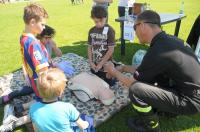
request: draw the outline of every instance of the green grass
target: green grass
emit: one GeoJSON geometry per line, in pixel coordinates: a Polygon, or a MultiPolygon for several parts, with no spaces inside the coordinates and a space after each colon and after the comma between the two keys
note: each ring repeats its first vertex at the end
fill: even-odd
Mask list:
{"type": "MultiPolygon", "coordinates": [[[[48,12],[50,17],[47,23],[55,28],[57,32],[55,39],[58,45],[64,53],[73,52],[86,57],[86,44],[88,31],[91,26],[93,26],[93,22],[90,18],[91,0],[85,0],[85,3],[82,5],[71,6],[70,0],[42,0],[44,1],[39,1],[46,9],[48,12]]],[[[1,30],[0,39],[0,65],[0,76],[7,74],[21,68],[21,57],[19,47],[19,36],[23,31],[24,25],[22,19],[23,7],[28,4],[24,2],[22,3],[16,3],[12,4],[0,5],[0,32],[1,30]]],[[[195,115],[191,116],[180,116],[176,118],[172,119],[168,119],[164,118],[161,119],[161,129],[163,132],[180,131],[188,131],[186,132],[200,131],[200,115],[195,115]]],[[[126,127],[126,118],[134,115],[134,112],[132,111],[131,106],[128,106],[109,120],[97,128],[97,132],[127,132],[132,131],[126,127]]],[[[181,39],[186,40],[192,25],[195,19],[198,15],[200,11],[199,4],[200,6],[200,0],[185,0],[185,12],[187,16],[182,22],[180,31],[179,36],[181,39]]],[[[180,0],[137,0],[137,2],[145,2],[150,3],[151,9],[155,10],[159,12],[169,12],[178,13],[180,5],[180,0]]],[[[126,64],[130,64],[132,56],[137,49],[143,48],[147,48],[146,46],[137,44],[139,40],[135,39],[135,43],[128,43],[126,50],[126,56],[120,56],[120,47],[119,42],[115,50],[114,56],[116,60],[121,61],[126,64]]],[[[116,38],[119,38],[119,23],[115,22],[115,18],[118,16],[117,11],[117,2],[114,2],[109,9],[109,24],[113,26],[116,31],[116,38]]],[[[174,23],[163,26],[163,28],[167,33],[172,34],[174,33],[175,23],[174,23]]],[[[2,119],[4,109],[0,108],[0,119],[2,119]]],[[[19,129],[18,132],[26,131],[26,129],[19,129]]]]}

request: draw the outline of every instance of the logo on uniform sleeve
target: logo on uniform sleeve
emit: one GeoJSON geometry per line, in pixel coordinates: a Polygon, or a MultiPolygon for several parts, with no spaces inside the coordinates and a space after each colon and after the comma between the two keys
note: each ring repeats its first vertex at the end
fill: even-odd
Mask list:
{"type": "Polygon", "coordinates": [[[42,56],[41,53],[37,50],[36,52],[35,50],[33,54],[34,56],[37,61],[42,60],[42,56]]]}

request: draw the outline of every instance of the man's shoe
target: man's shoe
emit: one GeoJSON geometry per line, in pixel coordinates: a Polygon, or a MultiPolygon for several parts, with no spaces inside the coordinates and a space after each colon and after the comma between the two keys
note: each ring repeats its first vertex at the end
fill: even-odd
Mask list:
{"type": "Polygon", "coordinates": [[[159,132],[159,122],[157,118],[153,117],[153,118],[149,116],[150,117],[143,117],[139,116],[135,118],[129,118],[127,124],[128,122],[128,126],[132,129],[137,132],[159,132]]]}

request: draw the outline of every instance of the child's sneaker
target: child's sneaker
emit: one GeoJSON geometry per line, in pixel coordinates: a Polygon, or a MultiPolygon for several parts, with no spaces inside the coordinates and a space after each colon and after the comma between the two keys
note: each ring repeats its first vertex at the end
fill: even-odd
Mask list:
{"type": "Polygon", "coordinates": [[[4,125],[0,126],[0,132],[5,132],[12,131],[15,127],[15,122],[17,122],[18,118],[14,117],[16,116],[10,115],[5,119],[3,120],[3,124],[4,125]]]}
{"type": "Polygon", "coordinates": [[[31,120],[30,120],[28,115],[24,116],[19,118],[18,119],[15,123],[15,127],[18,127],[26,124],[31,123],[31,120]]]}
{"type": "Polygon", "coordinates": [[[9,123],[11,124],[4,124],[0,126],[0,132],[8,132],[13,130],[13,123],[9,123]]]}
{"type": "Polygon", "coordinates": [[[6,124],[9,116],[12,116],[10,115],[14,116],[14,106],[9,104],[7,104],[4,108],[4,115],[3,120],[3,124],[6,124]]]}
{"type": "Polygon", "coordinates": [[[10,124],[18,121],[18,118],[13,115],[9,115],[3,122],[4,126],[6,124],[10,124]]]}

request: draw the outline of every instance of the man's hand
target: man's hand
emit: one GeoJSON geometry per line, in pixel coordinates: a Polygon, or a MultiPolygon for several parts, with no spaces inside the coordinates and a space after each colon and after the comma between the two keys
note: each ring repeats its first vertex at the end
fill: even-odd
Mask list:
{"type": "Polygon", "coordinates": [[[117,70],[121,72],[125,71],[124,70],[124,69],[123,65],[120,65],[115,67],[116,69],[117,70]]]}

